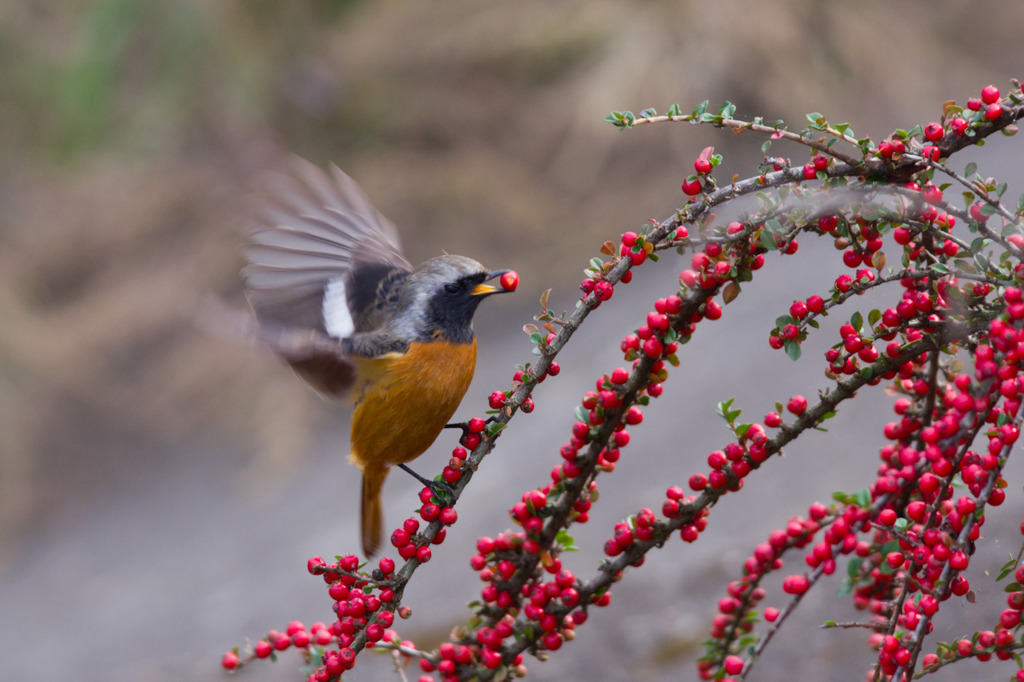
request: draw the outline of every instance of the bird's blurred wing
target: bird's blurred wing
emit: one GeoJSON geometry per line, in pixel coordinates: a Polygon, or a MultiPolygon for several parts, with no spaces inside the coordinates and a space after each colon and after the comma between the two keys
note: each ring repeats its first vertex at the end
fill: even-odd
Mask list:
{"type": "Polygon", "coordinates": [[[355,182],[333,165],[329,175],[309,162],[296,158],[293,175],[280,178],[266,200],[245,252],[248,263],[243,270],[247,296],[260,322],[304,329],[315,329],[336,338],[343,338],[346,312],[350,319],[357,317],[349,309],[357,311],[348,301],[365,288],[375,290],[379,282],[390,273],[409,273],[411,266],[402,254],[397,230],[370,202],[355,182]]]}
{"type": "Polygon", "coordinates": [[[378,290],[389,290],[406,278],[412,267],[402,254],[396,228],[372,205],[355,182],[333,165],[329,174],[302,159],[295,159],[293,175],[278,178],[265,200],[244,253],[248,264],[243,268],[247,296],[260,328],[259,337],[287,361],[306,381],[323,394],[339,398],[354,381],[354,365],[344,354],[339,340],[365,328],[368,320],[375,321],[381,316],[366,314],[376,306],[374,296],[378,290]]]}

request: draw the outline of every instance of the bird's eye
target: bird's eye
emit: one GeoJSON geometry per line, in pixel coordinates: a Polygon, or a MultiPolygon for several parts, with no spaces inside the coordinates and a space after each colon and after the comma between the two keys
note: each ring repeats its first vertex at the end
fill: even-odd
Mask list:
{"type": "Polygon", "coordinates": [[[460,288],[458,284],[454,283],[446,283],[444,286],[444,290],[449,294],[455,294],[459,292],[460,288]]]}

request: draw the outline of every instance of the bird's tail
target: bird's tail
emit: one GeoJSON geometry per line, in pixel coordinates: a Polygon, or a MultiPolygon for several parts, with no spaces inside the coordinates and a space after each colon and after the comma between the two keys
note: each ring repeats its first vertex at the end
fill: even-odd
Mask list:
{"type": "Polygon", "coordinates": [[[386,467],[366,467],[363,472],[362,485],[361,512],[361,535],[364,554],[367,560],[376,553],[381,544],[383,529],[383,514],[381,493],[383,484],[388,472],[386,467]]]}

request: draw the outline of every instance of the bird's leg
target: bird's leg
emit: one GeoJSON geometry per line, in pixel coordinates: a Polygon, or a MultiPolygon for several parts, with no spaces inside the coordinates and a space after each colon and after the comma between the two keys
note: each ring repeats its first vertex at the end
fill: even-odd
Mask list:
{"type": "MultiPolygon", "coordinates": [[[[456,422],[452,423],[449,423],[444,426],[444,428],[458,428],[462,430],[464,435],[469,431],[469,427],[468,422],[456,422]]],[[[487,424],[495,422],[497,419],[495,415],[492,415],[485,420],[487,424]]]]}
{"type": "Polygon", "coordinates": [[[426,487],[430,489],[433,495],[444,505],[449,506],[455,502],[455,491],[447,482],[441,481],[431,481],[420,475],[403,463],[396,465],[411,475],[426,487]]]}

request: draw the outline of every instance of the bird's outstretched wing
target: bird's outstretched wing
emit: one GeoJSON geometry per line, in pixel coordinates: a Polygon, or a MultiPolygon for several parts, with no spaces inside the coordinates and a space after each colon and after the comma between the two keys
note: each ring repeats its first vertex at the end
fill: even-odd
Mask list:
{"type": "Polygon", "coordinates": [[[398,290],[412,268],[401,252],[397,230],[369,201],[355,182],[333,165],[328,174],[305,160],[295,159],[293,175],[278,178],[264,202],[245,251],[247,263],[243,270],[247,297],[255,313],[264,340],[283,357],[320,393],[339,398],[351,383],[355,368],[342,350],[340,340],[378,327],[393,311],[398,290]]]}

